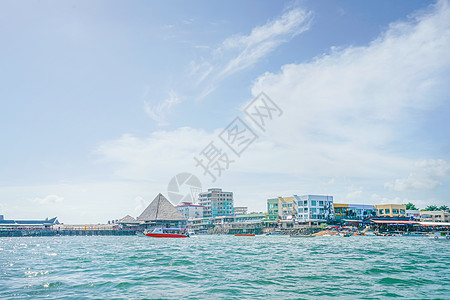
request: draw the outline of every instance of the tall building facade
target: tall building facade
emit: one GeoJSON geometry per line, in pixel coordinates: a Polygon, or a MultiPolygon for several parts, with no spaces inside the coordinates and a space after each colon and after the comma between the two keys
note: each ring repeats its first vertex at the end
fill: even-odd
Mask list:
{"type": "Polygon", "coordinates": [[[334,213],[333,200],[333,196],[313,195],[302,195],[300,196],[294,195],[294,198],[297,204],[297,220],[302,223],[311,222],[325,222],[331,220],[335,218],[334,213]]]}
{"type": "Polygon", "coordinates": [[[233,192],[225,192],[218,188],[211,188],[206,192],[199,193],[198,204],[204,206],[203,213],[203,217],[234,216],[234,207],[233,192]]]}
{"type": "Polygon", "coordinates": [[[267,199],[267,204],[268,220],[271,221],[277,221],[279,218],[278,202],[279,202],[278,198],[270,198],[272,199],[267,199]]]}

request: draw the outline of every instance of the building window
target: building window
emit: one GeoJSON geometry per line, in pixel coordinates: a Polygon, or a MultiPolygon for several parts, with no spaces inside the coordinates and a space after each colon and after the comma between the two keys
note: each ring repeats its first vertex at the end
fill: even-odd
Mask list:
{"type": "Polygon", "coordinates": [[[307,206],[307,201],[305,199],[304,203],[304,206],[307,206]]]}
{"type": "Polygon", "coordinates": [[[323,206],[323,204],[324,206],[323,201],[319,201],[319,206],[323,206]]]}
{"type": "Polygon", "coordinates": [[[379,209],[379,214],[382,214],[380,215],[384,214],[384,210],[383,209],[379,209]]]}
{"type": "Polygon", "coordinates": [[[390,209],[385,209],[385,214],[390,214],[390,209]]]}
{"type": "Polygon", "coordinates": [[[316,201],[311,201],[311,206],[316,206],[316,201]]]}
{"type": "Polygon", "coordinates": [[[399,210],[397,209],[393,209],[393,214],[398,214],[399,212],[399,210]]]}
{"type": "Polygon", "coordinates": [[[336,214],[340,214],[341,210],[340,208],[335,208],[335,212],[336,214]]]}
{"type": "Polygon", "coordinates": [[[405,214],[405,210],[404,209],[400,209],[400,214],[404,215],[405,214]]]}
{"type": "Polygon", "coordinates": [[[316,213],[316,208],[311,208],[311,212],[314,213],[316,213]]]}

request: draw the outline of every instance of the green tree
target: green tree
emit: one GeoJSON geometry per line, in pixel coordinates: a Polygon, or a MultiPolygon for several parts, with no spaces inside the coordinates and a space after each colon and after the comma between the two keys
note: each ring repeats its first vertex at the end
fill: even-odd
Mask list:
{"type": "Polygon", "coordinates": [[[441,207],[440,205],[439,210],[449,212],[450,210],[448,206],[444,205],[442,206],[441,207]]]}
{"type": "Polygon", "coordinates": [[[413,204],[410,202],[404,205],[406,205],[406,210],[417,210],[417,209],[414,204],[413,204]]]}
{"type": "Polygon", "coordinates": [[[426,211],[435,211],[439,210],[437,206],[434,205],[430,205],[426,207],[425,210],[426,211]]]}

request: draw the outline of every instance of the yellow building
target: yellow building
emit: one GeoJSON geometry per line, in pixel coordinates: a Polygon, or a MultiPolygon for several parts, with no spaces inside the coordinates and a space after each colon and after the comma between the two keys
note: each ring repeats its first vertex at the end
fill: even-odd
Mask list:
{"type": "Polygon", "coordinates": [[[278,212],[280,217],[284,220],[288,219],[292,219],[292,218],[296,211],[295,200],[294,202],[294,197],[278,197],[278,212]]]}
{"type": "Polygon", "coordinates": [[[380,205],[374,205],[375,208],[377,213],[377,216],[386,217],[404,217],[406,214],[406,206],[402,204],[384,204],[380,205]]]}

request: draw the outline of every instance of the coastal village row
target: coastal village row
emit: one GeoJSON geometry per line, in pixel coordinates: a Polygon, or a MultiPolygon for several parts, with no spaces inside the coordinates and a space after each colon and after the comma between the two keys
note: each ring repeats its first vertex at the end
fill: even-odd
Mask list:
{"type": "Polygon", "coordinates": [[[431,211],[407,210],[405,204],[383,204],[377,205],[334,203],[332,195],[297,195],[267,199],[267,212],[249,212],[247,207],[234,206],[233,192],[226,192],[219,188],[212,188],[198,194],[197,202],[182,202],[175,206],[160,193],[137,218],[128,215],[120,219],[110,221],[106,224],[88,225],[90,224],[74,225],[60,224],[56,217],[42,221],[38,220],[7,220],[0,215],[0,231],[16,229],[49,229],[58,231],[71,230],[77,233],[81,230],[113,231],[134,232],[155,227],[174,228],[184,228],[193,233],[227,234],[250,233],[260,234],[274,231],[293,230],[301,228],[324,228],[328,226],[336,226],[375,227],[379,230],[387,231],[394,228],[398,230],[414,230],[415,226],[450,227],[450,211],[431,211]]]}

